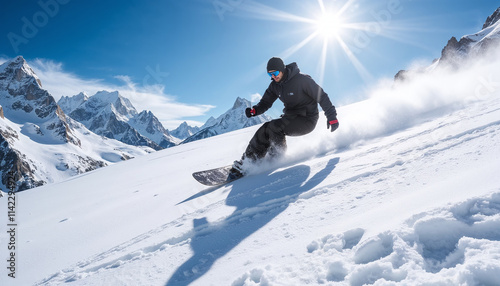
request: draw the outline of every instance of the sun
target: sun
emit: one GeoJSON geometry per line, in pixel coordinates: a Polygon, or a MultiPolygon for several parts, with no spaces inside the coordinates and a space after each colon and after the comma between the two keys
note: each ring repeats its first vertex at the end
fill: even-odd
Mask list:
{"type": "Polygon", "coordinates": [[[300,25],[300,33],[305,37],[294,44],[290,45],[280,53],[280,58],[287,59],[308,45],[313,44],[315,50],[310,49],[318,59],[319,84],[321,85],[327,77],[326,72],[327,66],[336,66],[339,55],[343,53],[362,78],[368,81],[372,76],[359,59],[355,48],[360,51],[359,46],[365,43],[358,44],[370,33],[369,27],[372,27],[373,22],[361,22],[355,21],[359,16],[359,8],[361,7],[357,0],[328,1],[322,0],[317,0],[317,5],[311,5],[307,2],[307,8],[302,10],[297,14],[290,13],[255,1],[249,1],[253,3],[245,8],[248,13],[259,19],[263,19],[275,22],[289,22],[300,25]],[[319,52],[316,47],[320,47],[319,52]]]}
{"type": "Polygon", "coordinates": [[[333,13],[322,13],[320,17],[314,23],[314,29],[317,34],[325,39],[330,39],[339,37],[342,31],[343,27],[343,22],[341,18],[337,15],[333,13]]]}

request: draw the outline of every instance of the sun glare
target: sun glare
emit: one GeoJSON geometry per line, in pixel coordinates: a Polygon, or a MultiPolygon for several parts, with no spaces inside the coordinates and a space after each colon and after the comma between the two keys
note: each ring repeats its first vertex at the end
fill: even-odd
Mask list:
{"type": "Polygon", "coordinates": [[[347,31],[356,30],[359,32],[354,35],[366,35],[366,30],[369,23],[358,22],[358,23],[353,22],[352,14],[359,6],[356,0],[343,0],[343,5],[338,5],[338,1],[331,1],[317,0],[317,9],[312,8],[311,10],[302,12],[307,12],[308,16],[292,14],[251,0],[252,4],[246,7],[247,12],[254,14],[257,18],[278,21],[298,23],[305,25],[303,31],[308,31],[304,38],[295,44],[291,45],[281,53],[281,57],[286,59],[300,50],[309,44],[316,41],[315,46],[320,46],[321,51],[315,52],[318,58],[319,83],[322,84],[327,77],[325,76],[326,67],[336,63],[334,59],[336,58],[339,51],[343,52],[361,77],[368,80],[372,77],[368,71],[358,59],[356,54],[350,45],[354,34],[347,31]]]}
{"type": "Polygon", "coordinates": [[[339,36],[341,32],[342,28],[342,20],[336,15],[332,13],[323,13],[320,18],[316,21],[315,26],[316,32],[321,36],[326,39],[334,38],[339,36]]]}

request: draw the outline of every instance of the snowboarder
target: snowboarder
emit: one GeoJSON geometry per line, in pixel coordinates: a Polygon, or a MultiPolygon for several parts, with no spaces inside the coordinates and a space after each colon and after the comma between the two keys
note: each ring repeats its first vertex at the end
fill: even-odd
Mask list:
{"type": "Polygon", "coordinates": [[[294,62],[285,66],[284,61],[276,56],[268,60],[267,71],[272,81],[258,104],[245,110],[246,115],[248,118],[262,114],[268,110],[278,98],[284,103],[284,113],[280,118],[264,123],[257,131],[251,140],[243,155],[241,160],[235,161],[230,176],[239,178],[245,174],[245,165],[249,162],[253,163],[259,161],[267,155],[273,157],[283,154],[286,149],[286,136],[302,136],[313,131],[319,118],[318,103],[325,113],[327,120],[327,127],[333,132],[339,127],[336,110],[328,96],[320,86],[308,75],[301,73],[296,63],[294,62]]]}

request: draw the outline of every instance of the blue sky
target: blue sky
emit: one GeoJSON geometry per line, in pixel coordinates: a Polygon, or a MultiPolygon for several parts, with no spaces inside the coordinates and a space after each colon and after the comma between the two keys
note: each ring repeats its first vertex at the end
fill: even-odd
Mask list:
{"type": "MultiPolygon", "coordinates": [[[[255,100],[265,91],[270,80],[265,70],[267,60],[273,56],[283,57],[286,63],[297,62],[302,72],[309,74],[320,83],[336,105],[340,106],[363,99],[367,90],[383,78],[392,78],[398,70],[407,68],[417,61],[427,63],[440,56],[442,49],[451,36],[459,37],[479,31],[486,18],[500,6],[496,1],[444,0],[380,0],[288,1],[284,0],[266,1],[237,0],[147,1],[101,1],[53,0],[19,1],[3,1],[0,13],[0,60],[4,61],[22,54],[36,70],[48,90],[57,99],[64,95],[73,95],[85,90],[90,95],[101,89],[117,89],[130,98],[139,110],[151,109],[170,130],[183,121],[203,123],[211,116],[217,116],[231,107],[237,96],[255,100]],[[342,20],[336,36],[327,37],[316,33],[318,29],[314,22],[321,18],[323,10],[342,20]]],[[[270,116],[277,117],[282,106],[278,101],[270,116]]]]}

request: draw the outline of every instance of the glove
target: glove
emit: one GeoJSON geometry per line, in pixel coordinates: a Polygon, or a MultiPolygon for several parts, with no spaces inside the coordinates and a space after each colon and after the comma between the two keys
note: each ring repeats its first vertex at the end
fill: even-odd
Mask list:
{"type": "Polygon", "coordinates": [[[249,118],[256,115],[256,110],[253,108],[246,108],[245,113],[245,115],[249,118]]]}
{"type": "Polygon", "coordinates": [[[335,119],[327,121],[327,129],[330,129],[331,126],[331,132],[335,131],[339,126],[339,123],[337,119],[335,117],[335,119]]]}

